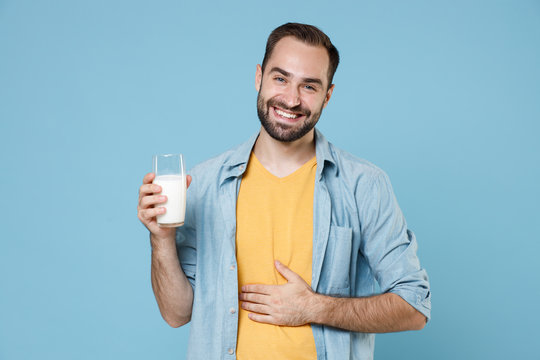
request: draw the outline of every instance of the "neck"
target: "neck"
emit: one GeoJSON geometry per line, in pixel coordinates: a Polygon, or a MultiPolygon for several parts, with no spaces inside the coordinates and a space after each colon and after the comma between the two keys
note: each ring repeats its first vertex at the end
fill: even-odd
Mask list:
{"type": "Polygon", "coordinates": [[[304,164],[315,156],[315,134],[314,129],[301,138],[292,142],[284,142],[273,139],[261,126],[261,130],[253,149],[255,155],[262,165],[271,173],[278,177],[284,177],[294,172],[304,164]]]}

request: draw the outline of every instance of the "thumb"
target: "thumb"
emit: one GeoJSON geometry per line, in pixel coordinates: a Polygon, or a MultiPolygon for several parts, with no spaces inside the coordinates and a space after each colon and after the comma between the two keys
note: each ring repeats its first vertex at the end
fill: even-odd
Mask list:
{"type": "Polygon", "coordinates": [[[187,189],[190,185],[192,180],[192,177],[189,175],[187,175],[186,177],[187,187],[186,185],[187,189]]]}
{"type": "Polygon", "coordinates": [[[288,281],[294,281],[298,279],[299,275],[294,272],[277,260],[275,260],[275,266],[279,273],[288,281]]]}

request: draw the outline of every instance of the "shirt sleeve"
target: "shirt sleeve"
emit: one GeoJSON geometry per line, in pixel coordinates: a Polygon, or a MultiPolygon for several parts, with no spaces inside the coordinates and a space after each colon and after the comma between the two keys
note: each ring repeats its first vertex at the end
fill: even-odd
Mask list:
{"type": "Polygon", "coordinates": [[[399,207],[387,175],[379,170],[372,179],[371,186],[367,187],[367,192],[361,195],[360,204],[362,204],[361,211],[361,230],[362,238],[360,246],[360,250],[367,260],[383,293],[390,292],[397,294],[425,316],[429,321],[431,312],[431,298],[429,281],[426,271],[421,267],[417,254],[417,243],[414,233],[407,229],[407,224],[399,207]]]}
{"type": "Polygon", "coordinates": [[[196,220],[196,199],[197,195],[196,186],[197,182],[194,175],[192,175],[192,182],[187,191],[186,198],[186,211],[184,225],[176,229],[176,244],[178,256],[182,269],[189,281],[194,291],[195,289],[195,283],[197,259],[197,251],[196,220]]]}

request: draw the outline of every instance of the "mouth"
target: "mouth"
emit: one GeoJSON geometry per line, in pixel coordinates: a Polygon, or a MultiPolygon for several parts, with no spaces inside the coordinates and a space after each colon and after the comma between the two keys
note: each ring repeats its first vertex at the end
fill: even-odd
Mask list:
{"type": "Polygon", "coordinates": [[[272,108],[274,113],[278,118],[282,119],[287,122],[296,122],[305,115],[300,113],[296,113],[279,108],[278,108],[274,106],[272,108]]]}

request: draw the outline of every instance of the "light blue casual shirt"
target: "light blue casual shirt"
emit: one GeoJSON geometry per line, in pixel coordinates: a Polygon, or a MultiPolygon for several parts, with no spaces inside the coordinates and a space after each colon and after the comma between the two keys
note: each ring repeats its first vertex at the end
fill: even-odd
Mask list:
{"type": "MultiPolygon", "coordinates": [[[[344,297],[360,297],[389,292],[397,294],[429,319],[430,315],[430,293],[427,273],[421,267],[416,254],[417,244],[414,234],[410,231],[395,198],[387,175],[375,166],[333,146],[316,129],[315,134],[317,166],[314,195],[312,288],[318,293],[344,297]]],[[[236,217],[236,202],[241,179],[257,136],[256,134],[248,142],[194,167],[191,172],[193,180],[188,190],[185,225],[177,230],[177,249],[182,268],[193,288],[194,296],[187,359],[235,359],[238,327],[239,294],[235,245],[236,217]]],[[[319,360],[373,359],[374,334],[352,332],[322,325],[311,324],[319,360]]]]}

